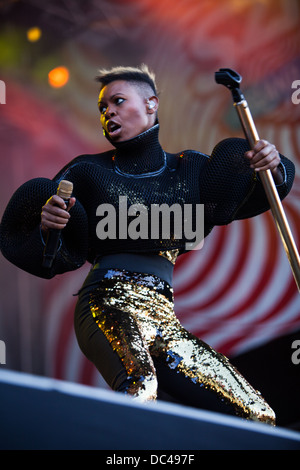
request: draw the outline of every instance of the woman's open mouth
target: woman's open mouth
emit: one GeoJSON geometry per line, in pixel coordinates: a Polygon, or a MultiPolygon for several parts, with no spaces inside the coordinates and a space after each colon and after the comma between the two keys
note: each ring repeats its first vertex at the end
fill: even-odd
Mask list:
{"type": "Polygon", "coordinates": [[[107,130],[110,136],[111,137],[115,137],[120,133],[121,129],[121,125],[113,121],[109,121],[107,125],[107,130]]]}

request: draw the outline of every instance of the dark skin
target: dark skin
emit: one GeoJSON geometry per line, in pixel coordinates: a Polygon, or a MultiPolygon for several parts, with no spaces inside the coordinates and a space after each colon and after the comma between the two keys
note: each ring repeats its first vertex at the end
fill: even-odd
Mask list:
{"type": "MultiPolygon", "coordinates": [[[[128,82],[117,80],[103,87],[99,96],[99,107],[101,118],[101,124],[104,130],[108,132],[112,141],[125,141],[138,135],[154,125],[156,114],[159,104],[158,97],[144,94],[135,86],[128,82]],[[114,131],[110,126],[110,122],[114,121],[121,127],[114,131]]],[[[265,140],[259,140],[253,149],[245,153],[245,157],[249,159],[250,166],[254,171],[258,172],[270,170],[276,185],[283,183],[282,175],[278,167],[280,160],[280,156],[274,145],[265,140]]],[[[49,229],[62,230],[66,225],[70,218],[69,210],[73,207],[76,201],[74,197],[70,198],[68,210],[63,200],[58,195],[53,195],[42,208],[41,219],[41,228],[45,234],[49,229]]]]}

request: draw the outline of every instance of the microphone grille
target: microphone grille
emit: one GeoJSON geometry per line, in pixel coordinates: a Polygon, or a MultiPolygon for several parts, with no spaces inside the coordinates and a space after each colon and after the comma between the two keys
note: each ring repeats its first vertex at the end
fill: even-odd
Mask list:
{"type": "Polygon", "coordinates": [[[61,197],[63,199],[68,199],[71,197],[73,189],[73,183],[69,181],[65,180],[62,180],[59,184],[57,192],[57,195],[61,197]]]}

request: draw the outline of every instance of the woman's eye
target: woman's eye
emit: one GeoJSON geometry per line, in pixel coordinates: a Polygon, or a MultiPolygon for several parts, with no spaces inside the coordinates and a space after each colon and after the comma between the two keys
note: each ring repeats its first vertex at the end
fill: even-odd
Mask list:
{"type": "MultiPolygon", "coordinates": [[[[114,103],[114,104],[118,106],[118,105],[122,104],[125,100],[124,98],[119,97],[115,98],[114,103]]],[[[107,110],[108,106],[103,104],[99,106],[99,110],[101,114],[104,114],[107,110]]]]}
{"type": "Polygon", "coordinates": [[[115,103],[118,105],[125,101],[123,98],[119,97],[117,99],[116,97],[115,103]]]}

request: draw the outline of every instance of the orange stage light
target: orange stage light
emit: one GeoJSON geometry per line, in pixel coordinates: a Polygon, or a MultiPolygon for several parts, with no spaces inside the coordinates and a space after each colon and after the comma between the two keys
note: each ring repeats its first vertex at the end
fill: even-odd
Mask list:
{"type": "Polygon", "coordinates": [[[58,88],[63,86],[68,82],[69,78],[69,72],[67,68],[63,66],[58,66],[50,71],[48,74],[48,81],[51,87],[58,88]]]}

